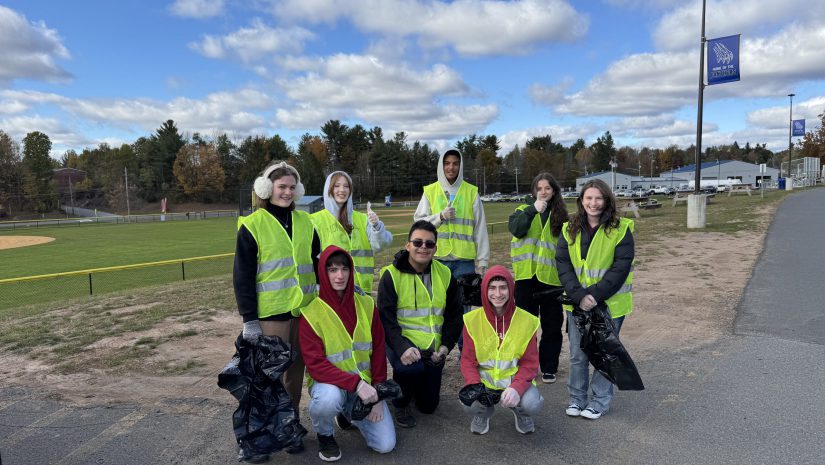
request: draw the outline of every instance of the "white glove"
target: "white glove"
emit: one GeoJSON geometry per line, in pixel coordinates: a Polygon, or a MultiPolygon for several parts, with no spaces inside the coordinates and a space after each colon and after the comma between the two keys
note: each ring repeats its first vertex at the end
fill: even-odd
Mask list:
{"type": "Polygon", "coordinates": [[[534,203],[534,207],[538,213],[541,213],[546,209],[547,205],[547,201],[537,200],[534,203]]]}
{"type": "Polygon", "coordinates": [[[479,275],[483,277],[486,271],[486,267],[482,265],[479,265],[475,267],[475,272],[479,275]]]}
{"type": "Polygon", "coordinates": [[[243,330],[242,335],[243,339],[252,344],[256,344],[259,338],[262,334],[262,330],[260,325],[259,320],[251,320],[243,324],[243,330]]]}
{"type": "Polygon", "coordinates": [[[597,302],[593,296],[588,293],[581,301],[578,307],[585,311],[588,311],[597,306],[597,302]]]}
{"type": "Polygon", "coordinates": [[[375,404],[372,408],[366,419],[367,420],[374,423],[379,422],[383,419],[384,400],[375,404]]]}
{"type": "Polygon", "coordinates": [[[378,397],[377,390],[371,385],[362,380],[358,384],[356,389],[356,393],[363,403],[366,404],[374,403],[378,401],[378,397]]]}
{"type": "Polygon", "coordinates": [[[442,221],[453,220],[456,216],[455,208],[451,206],[447,206],[440,214],[442,221]]]}
{"type": "Polygon", "coordinates": [[[520,396],[516,390],[511,387],[507,387],[503,392],[501,396],[500,402],[503,407],[511,408],[515,407],[519,404],[520,400],[520,396]]]}

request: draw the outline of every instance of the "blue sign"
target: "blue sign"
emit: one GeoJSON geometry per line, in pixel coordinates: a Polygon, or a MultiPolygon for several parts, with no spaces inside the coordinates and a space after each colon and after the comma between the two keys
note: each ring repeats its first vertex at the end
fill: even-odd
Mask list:
{"type": "Polygon", "coordinates": [[[740,34],[708,40],[707,43],[707,80],[709,85],[740,81],[739,56],[740,34]]]}
{"type": "Polygon", "coordinates": [[[805,119],[801,119],[799,120],[793,120],[792,125],[792,136],[805,136],[805,119]]]}

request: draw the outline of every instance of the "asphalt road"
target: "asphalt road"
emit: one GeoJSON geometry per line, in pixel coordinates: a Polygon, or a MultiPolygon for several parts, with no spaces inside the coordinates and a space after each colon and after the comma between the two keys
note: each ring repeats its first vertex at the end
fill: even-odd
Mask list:
{"type": "MultiPolygon", "coordinates": [[[[819,238],[825,229],[825,188],[792,194],[783,202],[768,233],[766,245],[738,309],[733,333],[710,345],[685,353],[667,354],[639,366],[648,389],[644,392],[619,392],[608,415],[596,422],[566,417],[563,412],[568,397],[563,383],[539,386],[546,400],[544,411],[536,417],[537,433],[525,436],[515,432],[511,413],[499,409],[486,436],[474,436],[468,432],[468,421],[451,393],[444,393],[443,402],[434,416],[419,417],[419,426],[411,430],[399,430],[397,450],[383,457],[368,451],[356,431],[336,433],[344,453],[341,463],[388,464],[400,463],[499,464],[822,464],[825,439],[825,372],[821,369],[825,355],[825,280],[822,276],[825,248],[819,238]]],[[[161,405],[123,405],[80,408],[15,388],[0,387],[0,452],[3,464],[191,464],[203,465],[236,463],[229,405],[205,399],[170,400],[161,405]]],[[[308,436],[306,453],[295,456],[277,453],[270,463],[288,464],[318,461],[314,435],[308,436]]]]}

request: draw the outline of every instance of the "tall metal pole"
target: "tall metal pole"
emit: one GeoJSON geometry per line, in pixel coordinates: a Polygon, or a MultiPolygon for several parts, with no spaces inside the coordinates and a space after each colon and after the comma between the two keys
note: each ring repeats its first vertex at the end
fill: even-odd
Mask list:
{"type": "Polygon", "coordinates": [[[703,0],[702,5],[701,45],[700,46],[700,66],[699,77],[698,100],[697,125],[696,147],[695,158],[695,186],[694,193],[699,195],[701,180],[701,161],[702,139],[703,105],[704,73],[705,43],[706,43],[705,30],[705,22],[706,0],[703,0]]]}
{"type": "Polygon", "coordinates": [[[124,167],[125,179],[126,200],[127,208],[127,220],[129,216],[130,218],[130,205],[129,201],[128,180],[128,172],[126,167],[124,167]]]}
{"type": "MultiPolygon", "coordinates": [[[[792,148],[792,139],[791,141],[792,133],[792,125],[793,121],[792,112],[792,101],[795,93],[788,94],[790,101],[790,109],[789,114],[790,112],[789,125],[789,143],[788,166],[786,183],[791,181],[791,170],[792,148]]],[[[781,170],[781,164],[780,167],[781,170]]]]}

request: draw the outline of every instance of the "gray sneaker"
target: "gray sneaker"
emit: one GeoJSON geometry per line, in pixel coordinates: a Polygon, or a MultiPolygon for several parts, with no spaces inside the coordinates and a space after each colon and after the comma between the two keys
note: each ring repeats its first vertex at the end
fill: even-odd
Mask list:
{"type": "Polygon", "coordinates": [[[522,434],[527,434],[535,432],[535,427],[533,419],[528,415],[520,413],[517,409],[514,408],[510,410],[513,412],[515,419],[515,427],[518,432],[522,434]]]}
{"type": "Polygon", "coordinates": [[[489,431],[489,427],[490,417],[484,417],[474,416],[471,422],[470,429],[471,433],[481,435],[485,434],[489,431]]]}

